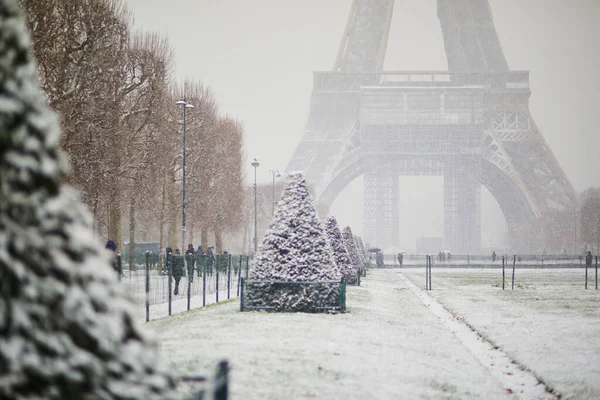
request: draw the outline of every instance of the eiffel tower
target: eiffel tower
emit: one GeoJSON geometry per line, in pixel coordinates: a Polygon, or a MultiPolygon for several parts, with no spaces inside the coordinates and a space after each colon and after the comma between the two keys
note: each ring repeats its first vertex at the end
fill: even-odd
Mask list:
{"type": "Polygon", "coordinates": [[[399,217],[400,175],[427,176],[444,176],[444,246],[456,254],[475,253],[481,251],[480,191],[483,184],[496,199],[505,217],[511,237],[515,243],[520,231],[534,225],[546,212],[569,209],[578,203],[577,195],[529,113],[529,71],[510,71],[494,25],[488,0],[438,0],[437,4],[449,71],[385,72],[383,67],[395,0],[354,0],[333,69],[326,72],[315,72],[310,111],[304,134],[286,170],[302,170],[314,191],[321,213],[326,213],[337,195],[357,177],[364,174],[364,237],[369,244],[384,248],[398,245],[399,217]]]}

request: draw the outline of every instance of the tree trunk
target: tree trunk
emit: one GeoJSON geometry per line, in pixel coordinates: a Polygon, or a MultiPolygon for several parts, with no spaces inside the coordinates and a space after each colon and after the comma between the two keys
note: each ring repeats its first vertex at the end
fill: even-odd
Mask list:
{"type": "Polygon", "coordinates": [[[174,206],[174,181],[172,176],[167,176],[167,195],[168,205],[167,209],[168,223],[168,229],[167,246],[170,247],[174,251],[177,247],[177,238],[176,215],[176,209],[174,206]]]}
{"type": "Polygon", "coordinates": [[[113,192],[109,197],[109,206],[108,215],[109,219],[108,234],[108,239],[114,241],[117,245],[117,253],[121,254],[123,250],[122,246],[121,231],[121,213],[120,202],[118,196],[113,192]]]}
{"type": "Polygon", "coordinates": [[[190,221],[187,225],[187,229],[188,243],[194,244],[194,224],[190,221]]]}
{"type": "Polygon", "coordinates": [[[216,252],[220,254],[224,254],[223,253],[222,233],[220,229],[216,228],[214,233],[215,235],[215,242],[216,252]]]}
{"type": "Polygon", "coordinates": [[[208,247],[208,231],[206,227],[201,227],[201,244],[204,250],[206,251],[208,247]]]}
{"type": "Polygon", "coordinates": [[[134,196],[130,196],[130,201],[129,230],[129,265],[130,271],[136,271],[135,260],[135,210],[136,204],[134,196]]]}
{"type": "Polygon", "coordinates": [[[166,180],[164,180],[162,186],[161,207],[161,211],[159,221],[159,252],[161,252],[164,247],[164,233],[165,216],[166,200],[166,195],[167,187],[166,180]]]}

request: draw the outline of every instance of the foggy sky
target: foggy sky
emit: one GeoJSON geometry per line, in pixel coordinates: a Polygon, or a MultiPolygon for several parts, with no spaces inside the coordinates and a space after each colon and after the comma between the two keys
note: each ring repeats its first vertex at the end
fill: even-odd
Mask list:
{"type": "MultiPolygon", "coordinates": [[[[175,51],[176,79],[195,78],[212,88],[220,105],[221,112],[244,121],[247,157],[259,159],[258,180],[265,183],[272,181],[269,169],[284,170],[302,135],[308,112],[314,70],[331,70],[352,0],[125,0],[134,15],[136,28],[166,34],[175,51]]],[[[600,0],[490,0],[497,31],[511,70],[530,70],[531,114],[577,192],[591,186],[600,186],[600,36],[600,0]]],[[[396,0],[385,66],[385,70],[447,70],[447,64],[437,12],[436,0],[396,0]]],[[[439,177],[402,177],[401,182],[401,247],[414,250],[414,239],[419,236],[443,236],[443,179],[439,177]]],[[[331,209],[342,225],[351,224],[354,232],[362,235],[362,178],[358,178],[340,195],[331,209]]],[[[482,245],[500,245],[505,234],[505,224],[498,206],[486,190],[482,188],[482,245]]],[[[248,164],[248,181],[254,178],[248,164]]]]}

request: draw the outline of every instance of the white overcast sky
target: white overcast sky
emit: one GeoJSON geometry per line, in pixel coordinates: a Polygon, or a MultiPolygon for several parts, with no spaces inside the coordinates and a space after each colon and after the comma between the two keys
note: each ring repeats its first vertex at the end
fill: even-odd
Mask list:
{"type": "MultiPolygon", "coordinates": [[[[195,78],[212,88],[223,112],[243,121],[248,161],[255,157],[261,162],[258,172],[258,182],[271,182],[270,169],[284,170],[303,132],[312,88],[312,70],[331,70],[352,0],[125,0],[135,19],[135,28],[167,35],[175,51],[176,79],[195,78]]],[[[600,184],[600,0],[490,0],[496,26],[510,68],[514,70],[530,70],[531,112],[539,128],[577,191],[600,184]]],[[[446,70],[447,66],[435,0],[396,0],[385,66],[385,70],[446,70]]],[[[416,236],[443,236],[442,179],[406,177],[401,180],[403,196],[401,218],[412,229],[401,229],[402,248],[413,249],[416,236]]],[[[360,234],[362,230],[362,186],[360,178],[340,194],[331,211],[360,234]]],[[[484,245],[499,245],[504,234],[504,223],[496,203],[484,189],[482,209],[484,245]]],[[[248,181],[254,177],[248,165],[248,181]]]]}

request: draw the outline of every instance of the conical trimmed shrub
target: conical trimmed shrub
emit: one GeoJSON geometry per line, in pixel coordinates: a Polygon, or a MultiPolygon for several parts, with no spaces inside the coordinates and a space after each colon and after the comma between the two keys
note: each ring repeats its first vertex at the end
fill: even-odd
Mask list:
{"type": "Polygon", "coordinates": [[[345,281],[350,284],[356,284],[357,277],[356,275],[356,271],[353,265],[343,239],[341,231],[339,229],[336,218],[329,214],[325,224],[325,229],[331,246],[333,250],[334,259],[345,281]]]}
{"type": "Polygon", "coordinates": [[[352,273],[357,277],[355,283],[347,282],[350,284],[358,284],[358,274],[361,267],[361,262],[351,229],[348,225],[343,230],[342,235],[345,245],[348,251],[349,256],[352,264],[352,273]]]}
{"type": "Polygon", "coordinates": [[[333,258],[333,253],[322,224],[318,218],[315,206],[310,198],[302,173],[294,173],[289,176],[288,183],[277,206],[273,219],[261,245],[250,273],[250,280],[247,284],[244,300],[244,307],[268,309],[274,311],[309,312],[323,312],[340,306],[341,291],[339,283],[342,276],[333,258]],[[316,282],[328,282],[322,284],[316,282]]]}
{"type": "Polygon", "coordinates": [[[45,97],[39,88],[34,61],[28,47],[30,43],[24,20],[15,0],[0,0],[0,155],[0,307],[0,399],[174,399],[175,380],[160,363],[156,343],[137,321],[137,311],[118,282],[102,244],[93,234],[91,217],[73,193],[59,186],[59,175],[67,172],[66,158],[59,149],[60,133],[56,117],[47,110],[45,97]]]}
{"type": "Polygon", "coordinates": [[[304,177],[301,173],[291,173],[289,177],[287,186],[284,190],[271,223],[257,254],[256,259],[250,274],[250,279],[261,280],[290,281],[336,281],[341,279],[341,274],[333,259],[332,249],[329,244],[322,224],[318,218],[316,208],[309,195],[304,177]]]}

